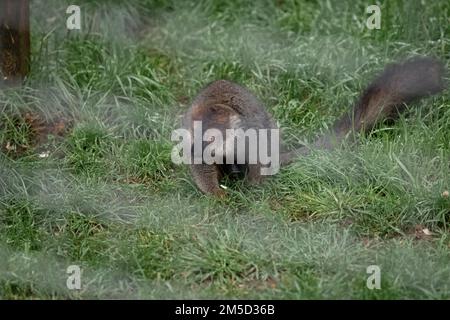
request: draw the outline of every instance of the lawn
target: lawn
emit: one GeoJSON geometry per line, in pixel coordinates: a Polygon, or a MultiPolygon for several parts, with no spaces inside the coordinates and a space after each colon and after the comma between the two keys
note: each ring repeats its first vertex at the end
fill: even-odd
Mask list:
{"type": "Polygon", "coordinates": [[[228,196],[220,201],[198,192],[186,167],[173,164],[170,155],[174,143],[170,140],[172,131],[180,126],[181,117],[198,91],[212,80],[228,79],[246,86],[264,102],[281,126],[285,142],[291,146],[325,130],[348,109],[371,79],[387,64],[420,54],[438,57],[450,68],[450,1],[384,1],[381,5],[381,30],[366,28],[368,1],[235,1],[165,1],[161,0],[99,1],[77,1],[81,8],[81,30],[66,30],[68,1],[36,0],[31,1],[32,57],[30,74],[22,87],[0,90],[0,297],[4,299],[51,299],[126,298],[154,299],[185,298],[314,299],[450,299],[450,91],[408,106],[408,111],[395,123],[381,123],[369,134],[360,137],[358,146],[344,146],[332,152],[318,151],[286,167],[259,186],[250,188],[241,181],[226,181],[228,196]],[[66,268],[77,264],[82,270],[80,290],[68,290],[66,268]],[[369,265],[378,265],[381,271],[381,288],[370,290],[366,285],[369,265]]]}

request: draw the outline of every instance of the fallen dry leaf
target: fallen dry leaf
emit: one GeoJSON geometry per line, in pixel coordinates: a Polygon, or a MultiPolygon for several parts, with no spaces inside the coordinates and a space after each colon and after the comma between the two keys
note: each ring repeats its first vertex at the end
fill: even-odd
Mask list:
{"type": "Polygon", "coordinates": [[[433,234],[429,229],[422,225],[416,225],[414,229],[414,235],[416,239],[423,240],[429,239],[431,238],[433,234]]]}
{"type": "Polygon", "coordinates": [[[39,158],[47,158],[49,156],[50,152],[49,151],[45,151],[38,154],[39,158]]]}
{"type": "Polygon", "coordinates": [[[12,145],[9,141],[7,142],[5,147],[7,151],[15,151],[16,149],[16,147],[13,143],[12,145]]]}

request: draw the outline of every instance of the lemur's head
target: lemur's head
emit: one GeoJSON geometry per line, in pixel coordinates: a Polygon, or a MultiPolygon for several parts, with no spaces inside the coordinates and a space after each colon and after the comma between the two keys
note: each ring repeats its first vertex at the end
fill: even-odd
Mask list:
{"type": "Polygon", "coordinates": [[[197,121],[201,122],[202,150],[204,150],[209,146],[209,149],[214,149],[211,154],[216,157],[225,158],[227,152],[234,150],[234,138],[233,129],[238,129],[241,121],[240,115],[232,108],[227,105],[221,104],[210,104],[212,105],[193,106],[192,111],[192,121],[194,131],[195,127],[197,121]]]}

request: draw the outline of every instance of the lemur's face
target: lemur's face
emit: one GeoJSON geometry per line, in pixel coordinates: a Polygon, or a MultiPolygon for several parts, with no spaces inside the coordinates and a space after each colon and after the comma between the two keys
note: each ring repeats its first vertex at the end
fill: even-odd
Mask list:
{"type": "Polygon", "coordinates": [[[215,104],[205,107],[203,106],[193,107],[192,114],[192,121],[201,121],[202,129],[202,138],[203,150],[209,145],[214,146],[214,150],[213,155],[217,157],[225,158],[227,150],[234,150],[234,135],[232,129],[236,129],[240,121],[239,116],[233,109],[225,105],[219,104],[215,104]]]}

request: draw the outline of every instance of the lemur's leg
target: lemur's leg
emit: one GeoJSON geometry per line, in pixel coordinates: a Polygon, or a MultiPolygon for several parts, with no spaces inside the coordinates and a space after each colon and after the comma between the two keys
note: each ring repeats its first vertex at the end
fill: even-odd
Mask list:
{"type": "Polygon", "coordinates": [[[261,170],[261,165],[259,164],[249,164],[248,167],[246,177],[247,181],[251,184],[258,184],[262,181],[261,170]]]}
{"type": "Polygon", "coordinates": [[[212,194],[219,197],[223,197],[226,194],[224,190],[220,188],[219,184],[220,174],[219,168],[215,165],[199,164],[194,164],[190,166],[191,172],[194,180],[199,189],[206,194],[212,194]]]}

